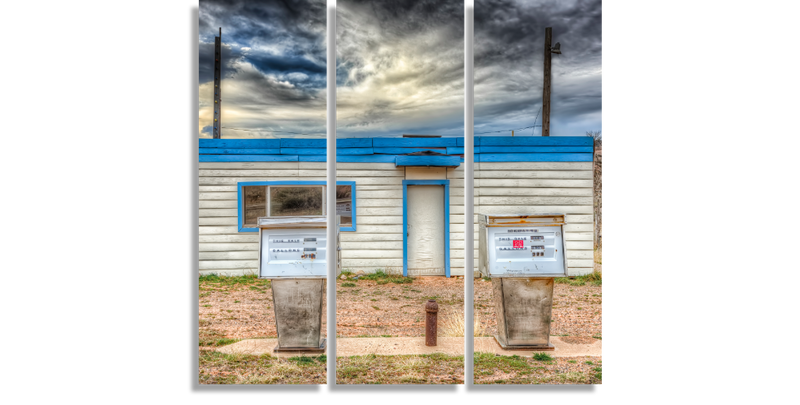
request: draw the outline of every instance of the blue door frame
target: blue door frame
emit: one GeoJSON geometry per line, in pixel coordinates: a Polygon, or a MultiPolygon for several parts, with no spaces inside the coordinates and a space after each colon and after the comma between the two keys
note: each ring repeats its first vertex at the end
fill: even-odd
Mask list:
{"type": "Polygon", "coordinates": [[[403,190],[403,276],[408,276],[408,244],[407,237],[408,235],[407,228],[408,223],[407,190],[408,185],[444,185],[444,222],[445,234],[445,277],[450,278],[450,257],[449,206],[449,180],[402,180],[403,190]]]}

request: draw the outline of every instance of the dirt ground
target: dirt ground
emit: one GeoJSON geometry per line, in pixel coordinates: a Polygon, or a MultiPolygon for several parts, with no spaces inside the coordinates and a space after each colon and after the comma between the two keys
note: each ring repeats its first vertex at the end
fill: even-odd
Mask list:
{"type": "MultiPolygon", "coordinates": [[[[552,320],[550,334],[554,336],[570,337],[570,339],[562,339],[569,343],[593,343],[595,339],[602,338],[602,287],[591,285],[577,286],[555,283],[554,290],[552,320]]],[[[481,327],[476,326],[475,330],[484,329],[482,336],[494,336],[497,332],[497,327],[494,303],[492,293],[492,282],[481,279],[475,279],[474,289],[475,293],[475,312],[481,327]]]]}
{"type": "MultiPolygon", "coordinates": [[[[379,283],[375,280],[337,280],[337,335],[344,337],[385,337],[424,336],[424,305],[430,297],[436,299],[439,306],[439,318],[442,323],[449,317],[463,316],[463,279],[435,277],[417,277],[409,284],[379,283]],[[342,287],[346,283],[355,284],[355,287],[342,287]]],[[[213,280],[201,281],[199,306],[201,343],[207,342],[206,346],[219,339],[239,339],[265,337],[277,337],[275,326],[271,289],[268,281],[253,278],[234,283],[213,280]]],[[[554,288],[553,319],[551,335],[574,338],[574,343],[589,343],[602,336],[602,287],[593,285],[577,286],[557,283],[554,288]]],[[[476,330],[483,330],[482,336],[493,336],[496,332],[496,320],[490,281],[475,278],[475,310],[480,326],[476,325],[476,330]]],[[[325,317],[323,317],[323,334],[325,334],[325,317]]]]}
{"type": "Polygon", "coordinates": [[[499,356],[494,354],[476,353],[474,359],[474,384],[602,384],[602,359],[598,357],[576,357],[542,358],[538,359],[529,357],[509,356],[499,356]]]}
{"type": "MultiPolygon", "coordinates": [[[[274,315],[271,286],[269,280],[261,280],[254,277],[201,278],[199,286],[199,312],[200,346],[213,346],[212,342],[222,339],[240,339],[266,337],[277,337],[274,315]]],[[[323,296],[322,323],[322,336],[326,337],[326,302],[323,296]]]]}
{"type": "Polygon", "coordinates": [[[393,283],[379,284],[380,280],[366,280],[360,279],[356,281],[351,277],[346,280],[337,279],[337,336],[346,337],[406,337],[425,336],[425,305],[428,299],[435,299],[439,307],[439,315],[440,322],[449,316],[463,316],[463,299],[464,279],[437,277],[418,277],[408,284],[397,284],[393,283]]]}

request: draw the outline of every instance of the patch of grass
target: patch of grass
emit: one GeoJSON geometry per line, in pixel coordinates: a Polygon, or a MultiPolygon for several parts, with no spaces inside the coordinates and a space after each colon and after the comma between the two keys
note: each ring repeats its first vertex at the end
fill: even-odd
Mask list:
{"type": "Polygon", "coordinates": [[[261,279],[260,280],[256,274],[251,274],[239,276],[223,276],[212,273],[199,276],[199,283],[200,289],[205,291],[250,286],[259,286],[263,288],[267,288],[271,285],[269,280],[261,279]]]}
{"type": "Polygon", "coordinates": [[[572,363],[574,364],[578,362],[575,360],[569,360],[568,363],[572,363]]]}
{"type": "Polygon", "coordinates": [[[532,358],[535,360],[540,361],[552,361],[553,357],[546,353],[542,352],[538,352],[533,354],[532,358]]]}
{"type": "Polygon", "coordinates": [[[199,355],[199,384],[326,384],[325,360],[300,363],[286,359],[282,359],[265,354],[260,356],[237,354],[225,354],[211,350],[202,350],[199,355]]]}
{"type": "Polygon", "coordinates": [[[376,310],[380,310],[380,308],[376,306],[372,306],[372,308],[376,310]]]}
{"type": "Polygon", "coordinates": [[[592,272],[592,273],[584,275],[572,277],[567,277],[555,278],[554,281],[556,283],[563,284],[567,284],[573,286],[583,286],[587,284],[598,286],[602,286],[602,273],[597,271],[592,272]]]}
{"type": "Polygon", "coordinates": [[[412,278],[399,275],[387,274],[383,269],[379,269],[374,273],[360,276],[360,279],[376,281],[377,284],[382,285],[386,284],[390,282],[397,284],[409,284],[413,282],[412,278]]]}
{"type": "Polygon", "coordinates": [[[513,371],[520,373],[527,374],[531,372],[531,368],[525,359],[517,355],[509,356],[503,356],[490,353],[485,353],[479,352],[474,354],[474,369],[476,373],[490,371],[493,373],[497,370],[501,370],[506,373],[513,371]]]}
{"type": "Polygon", "coordinates": [[[222,338],[217,340],[215,346],[220,347],[218,346],[223,346],[235,343],[240,341],[242,339],[236,339],[222,338]]]}
{"type": "Polygon", "coordinates": [[[592,369],[596,374],[594,376],[596,379],[602,381],[602,367],[596,367],[592,369]]]}
{"type": "Polygon", "coordinates": [[[249,286],[249,289],[260,292],[261,293],[265,293],[267,292],[266,289],[263,289],[259,287],[255,286],[249,286]]]}
{"type": "Polygon", "coordinates": [[[593,365],[595,364],[591,361],[586,361],[585,364],[588,365],[593,365]]]}
{"type": "Polygon", "coordinates": [[[430,355],[413,355],[379,356],[374,355],[343,357],[337,358],[337,383],[342,384],[456,384],[463,383],[463,356],[454,356],[438,354],[430,355]]]}
{"type": "Polygon", "coordinates": [[[602,340],[602,336],[600,335],[593,335],[592,337],[599,340],[602,340]]]}
{"type": "Polygon", "coordinates": [[[481,280],[486,281],[491,281],[491,278],[486,276],[485,276],[481,278],[483,279],[481,280]]]}
{"type": "Polygon", "coordinates": [[[392,335],[379,335],[382,337],[392,337],[392,335]]]}
{"type": "Polygon", "coordinates": [[[294,361],[298,363],[314,363],[314,359],[310,357],[303,355],[299,356],[296,356],[287,358],[290,361],[294,361]]]}
{"type": "Polygon", "coordinates": [[[346,282],[341,284],[342,287],[356,287],[356,284],[351,282],[346,282]]]}

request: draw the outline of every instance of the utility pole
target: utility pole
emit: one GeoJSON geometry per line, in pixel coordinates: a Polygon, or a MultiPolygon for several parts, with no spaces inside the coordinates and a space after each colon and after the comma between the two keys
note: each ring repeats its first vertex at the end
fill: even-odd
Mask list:
{"type": "Polygon", "coordinates": [[[552,31],[552,27],[546,27],[545,33],[544,56],[544,65],[543,74],[544,78],[543,91],[543,107],[542,136],[549,136],[550,122],[550,106],[551,84],[551,51],[552,31]]]}
{"type": "Polygon", "coordinates": [[[219,36],[215,38],[215,48],[214,81],[214,110],[213,135],[214,139],[221,139],[221,57],[221,26],[219,29],[219,36]]]}

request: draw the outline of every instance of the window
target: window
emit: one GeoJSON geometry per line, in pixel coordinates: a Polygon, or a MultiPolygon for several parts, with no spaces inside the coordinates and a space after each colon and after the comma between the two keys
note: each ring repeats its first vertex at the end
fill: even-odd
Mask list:
{"type": "Polygon", "coordinates": [[[319,215],[325,215],[326,209],[325,199],[326,193],[325,181],[258,181],[239,183],[239,232],[258,232],[257,222],[259,217],[275,217],[319,215]]]}
{"type": "Polygon", "coordinates": [[[355,181],[337,181],[336,202],[336,211],[337,215],[340,215],[340,231],[356,231],[356,185],[355,181]]]}
{"type": "MultiPolygon", "coordinates": [[[[239,232],[257,232],[257,218],[267,216],[275,217],[286,216],[324,216],[326,211],[325,190],[325,181],[274,181],[272,182],[246,182],[238,183],[239,227],[239,232]]],[[[340,231],[355,231],[355,182],[350,181],[337,182],[336,199],[336,211],[340,218],[340,231]]]]}

